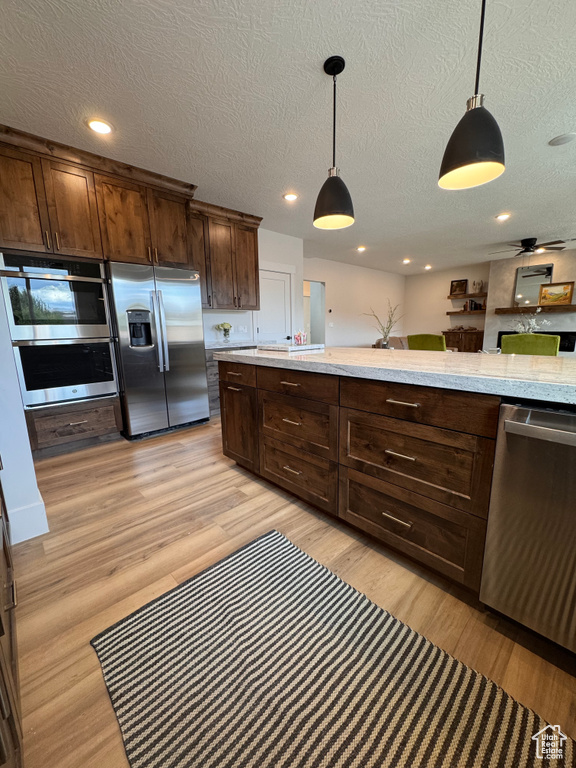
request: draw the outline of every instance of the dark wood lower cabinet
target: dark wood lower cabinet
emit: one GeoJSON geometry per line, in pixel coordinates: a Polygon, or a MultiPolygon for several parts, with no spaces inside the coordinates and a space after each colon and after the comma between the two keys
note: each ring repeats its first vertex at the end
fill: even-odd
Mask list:
{"type": "Polygon", "coordinates": [[[337,488],[338,464],[305,452],[291,445],[264,436],[260,442],[260,474],[265,478],[290,491],[300,498],[332,514],[337,515],[337,488]]]}
{"type": "Polygon", "coordinates": [[[485,533],[485,522],[476,517],[431,500],[349,468],[340,465],[339,516],[398,550],[431,567],[456,581],[474,589],[479,589],[485,533]]]}
{"type": "Polygon", "coordinates": [[[223,450],[224,454],[233,459],[240,465],[257,473],[259,469],[258,454],[257,389],[248,386],[232,384],[225,381],[220,381],[220,399],[222,411],[222,430],[223,450]]]}
{"type": "Polygon", "coordinates": [[[224,453],[247,468],[311,504],[342,519],[402,553],[473,590],[479,590],[495,445],[493,435],[497,422],[500,399],[496,397],[376,381],[368,381],[314,373],[220,362],[220,386],[224,453]]]}
{"type": "Polygon", "coordinates": [[[0,604],[0,768],[20,768],[22,764],[22,742],[23,738],[21,722],[15,620],[14,611],[16,604],[16,586],[8,532],[9,528],[4,498],[0,484],[0,577],[1,581],[0,604]]]}

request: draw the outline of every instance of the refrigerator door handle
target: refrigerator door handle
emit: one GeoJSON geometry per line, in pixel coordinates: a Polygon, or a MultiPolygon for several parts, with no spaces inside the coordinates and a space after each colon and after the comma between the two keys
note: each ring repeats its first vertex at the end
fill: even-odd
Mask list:
{"type": "Polygon", "coordinates": [[[164,351],[164,371],[170,371],[169,353],[167,333],[166,318],[163,297],[162,290],[157,290],[160,313],[160,320],[162,331],[162,336],[164,351]]]}
{"type": "Polygon", "coordinates": [[[162,342],[162,332],[160,322],[160,315],[156,291],[150,291],[151,309],[154,321],[156,338],[157,362],[159,371],[164,372],[164,358],[162,342]]]}

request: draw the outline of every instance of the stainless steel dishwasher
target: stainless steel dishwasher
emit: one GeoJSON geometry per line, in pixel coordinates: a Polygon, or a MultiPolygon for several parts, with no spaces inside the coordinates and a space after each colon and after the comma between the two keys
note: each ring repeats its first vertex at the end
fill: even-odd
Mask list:
{"type": "Polygon", "coordinates": [[[480,596],[482,602],[567,648],[576,652],[576,415],[565,412],[506,405],[501,405],[500,416],[480,596]]]}

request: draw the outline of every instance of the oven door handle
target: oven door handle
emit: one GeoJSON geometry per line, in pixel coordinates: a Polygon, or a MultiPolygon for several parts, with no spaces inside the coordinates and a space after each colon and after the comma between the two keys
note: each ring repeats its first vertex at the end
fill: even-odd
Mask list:
{"type": "Polygon", "coordinates": [[[170,369],[169,352],[166,319],[162,290],[157,290],[160,313],[160,321],[162,330],[162,334],[164,351],[164,370],[169,371],[170,369]]]}
{"type": "Polygon", "coordinates": [[[158,297],[156,291],[150,291],[151,307],[154,322],[156,339],[157,361],[159,372],[164,372],[164,360],[162,340],[162,332],[160,322],[160,314],[158,304],[158,297]]]}

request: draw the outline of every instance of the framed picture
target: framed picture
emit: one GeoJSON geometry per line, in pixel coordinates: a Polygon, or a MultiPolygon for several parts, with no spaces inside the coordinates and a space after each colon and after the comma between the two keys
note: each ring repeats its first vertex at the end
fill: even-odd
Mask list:
{"type": "Polygon", "coordinates": [[[542,284],[540,287],[538,304],[543,306],[560,305],[568,305],[572,303],[574,288],[574,281],[570,282],[542,284]]]}
{"type": "Polygon", "coordinates": [[[462,280],[452,280],[450,290],[450,296],[453,297],[459,296],[467,294],[468,282],[467,278],[462,280]]]}

